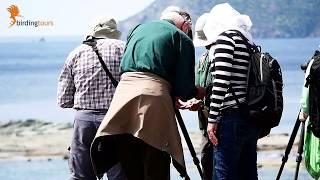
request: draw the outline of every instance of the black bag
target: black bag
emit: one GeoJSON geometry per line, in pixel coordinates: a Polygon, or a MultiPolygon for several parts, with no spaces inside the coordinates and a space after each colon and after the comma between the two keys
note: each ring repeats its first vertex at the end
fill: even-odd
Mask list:
{"type": "Polygon", "coordinates": [[[310,123],[308,127],[313,133],[316,137],[320,138],[320,121],[319,117],[320,109],[320,53],[319,51],[315,51],[315,55],[311,58],[314,59],[310,69],[310,73],[307,78],[305,87],[309,87],[309,117],[310,123]]]}
{"type": "Polygon", "coordinates": [[[272,58],[269,53],[261,53],[260,51],[256,51],[251,54],[251,59],[249,71],[248,87],[247,92],[247,100],[250,119],[254,120],[259,127],[266,128],[272,128],[279,125],[281,118],[283,110],[283,83],[281,69],[279,64],[276,59],[272,58]]]}
{"type": "MultiPolygon", "coordinates": [[[[237,103],[243,111],[247,113],[247,117],[265,132],[262,134],[260,134],[260,137],[266,136],[269,132],[272,127],[278,126],[281,119],[282,114],[283,110],[283,83],[281,69],[279,64],[276,59],[272,58],[269,53],[262,53],[260,46],[252,45],[246,41],[246,38],[239,32],[238,32],[241,37],[245,40],[247,48],[249,49],[250,57],[247,85],[247,97],[245,103],[240,104],[238,99],[236,99],[237,103]]],[[[234,92],[231,87],[231,91],[233,91],[234,98],[235,96],[234,92]]]]}

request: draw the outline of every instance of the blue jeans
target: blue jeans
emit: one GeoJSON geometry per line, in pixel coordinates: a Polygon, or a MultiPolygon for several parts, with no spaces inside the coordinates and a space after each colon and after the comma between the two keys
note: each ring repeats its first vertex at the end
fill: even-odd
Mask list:
{"type": "MultiPolygon", "coordinates": [[[[74,123],[74,129],[73,136],[70,149],[69,166],[71,174],[70,180],[96,180],[96,177],[94,173],[91,161],[90,154],[90,147],[98,128],[106,113],[106,111],[84,110],[80,110],[76,112],[74,123]]],[[[107,176],[109,180],[126,180],[126,177],[119,163],[118,163],[107,172],[107,176]]]]}
{"type": "Polygon", "coordinates": [[[257,153],[256,151],[258,136],[259,129],[247,120],[242,117],[239,112],[235,111],[234,112],[222,115],[218,126],[218,130],[217,134],[218,140],[218,145],[214,147],[214,151],[215,171],[215,176],[216,180],[258,180],[257,169],[257,153]]]}

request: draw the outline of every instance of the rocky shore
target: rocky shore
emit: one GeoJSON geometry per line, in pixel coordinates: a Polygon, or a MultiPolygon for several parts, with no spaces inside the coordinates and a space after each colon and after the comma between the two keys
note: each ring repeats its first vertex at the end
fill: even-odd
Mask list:
{"type": "Polygon", "coordinates": [[[59,123],[46,122],[37,120],[30,119],[23,121],[12,121],[4,123],[0,123],[0,159],[13,159],[17,158],[24,157],[30,158],[40,156],[67,156],[67,148],[70,142],[72,133],[72,124],[68,123],[65,124],[59,123]]]}
{"type": "MultiPolygon", "coordinates": [[[[54,123],[30,119],[23,121],[9,121],[11,122],[0,123],[0,159],[11,159],[24,158],[28,159],[55,156],[67,159],[68,152],[67,149],[70,143],[72,134],[72,123],[54,123]]],[[[271,134],[266,137],[259,140],[258,145],[258,166],[279,166],[281,163],[281,159],[286,147],[289,138],[289,134],[271,134]]],[[[192,141],[197,153],[200,153],[200,141],[201,137],[200,132],[189,132],[192,141]]],[[[293,159],[296,151],[297,141],[297,137],[295,144],[292,150],[291,157],[293,159]]],[[[185,151],[188,151],[187,145],[183,139],[183,146],[185,151]]],[[[290,162],[290,158],[286,166],[295,165],[294,161],[290,162]]]]}

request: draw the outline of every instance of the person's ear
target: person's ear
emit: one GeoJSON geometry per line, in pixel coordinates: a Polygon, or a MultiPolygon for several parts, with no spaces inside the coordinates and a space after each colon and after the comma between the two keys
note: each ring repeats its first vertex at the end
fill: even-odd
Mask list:
{"type": "Polygon", "coordinates": [[[189,24],[185,21],[182,23],[181,30],[187,34],[190,29],[190,28],[189,24]]]}

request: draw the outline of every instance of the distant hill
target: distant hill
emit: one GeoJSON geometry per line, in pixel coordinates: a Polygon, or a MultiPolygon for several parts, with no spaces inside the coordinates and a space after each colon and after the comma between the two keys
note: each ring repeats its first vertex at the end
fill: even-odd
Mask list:
{"type": "Polygon", "coordinates": [[[307,37],[320,37],[320,10],[318,9],[320,6],[320,0],[268,0],[264,1],[260,0],[228,0],[230,1],[222,0],[155,0],[154,2],[139,13],[121,22],[120,23],[120,28],[126,35],[130,28],[137,24],[152,20],[159,19],[161,11],[169,5],[175,5],[187,10],[192,16],[194,24],[196,20],[202,13],[211,11],[213,6],[220,3],[227,2],[233,7],[241,13],[248,14],[253,22],[252,33],[255,38],[284,38],[307,37]]]}

